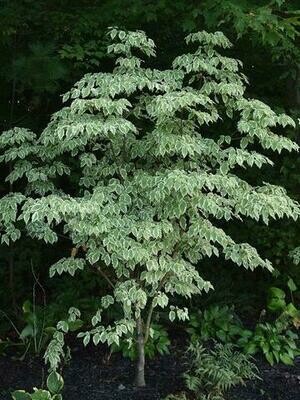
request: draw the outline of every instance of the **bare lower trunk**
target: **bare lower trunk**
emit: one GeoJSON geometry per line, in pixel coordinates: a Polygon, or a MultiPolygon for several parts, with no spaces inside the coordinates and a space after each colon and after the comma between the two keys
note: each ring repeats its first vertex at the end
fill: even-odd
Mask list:
{"type": "Polygon", "coordinates": [[[146,385],[145,382],[145,349],[144,351],[145,342],[143,332],[143,326],[141,317],[140,316],[137,320],[137,344],[138,356],[137,367],[135,383],[137,387],[143,387],[146,385]]]}

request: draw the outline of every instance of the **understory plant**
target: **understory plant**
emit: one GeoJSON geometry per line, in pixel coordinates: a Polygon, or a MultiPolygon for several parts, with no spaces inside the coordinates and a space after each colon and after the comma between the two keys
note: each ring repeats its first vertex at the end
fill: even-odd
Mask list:
{"type": "Polygon", "coordinates": [[[300,310],[296,306],[293,293],[297,290],[297,287],[292,279],[290,278],[287,283],[287,287],[290,292],[291,301],[287,302],[287,296],[286,292],[282,289],[278,287],[273,287],[269,288],[267,308],[272,314],[276,316],[276,320],[280,321],[287,327],[291,326],[297,329],[300,327],[300,310]]]}
{"type": "Polygon", "coordinates": [[[62,400],[62,396],[61,393],[63,389],[64,385],[64,381],[61,375],[54,371],[52,371],[49,375],[47,379],[46,386],[47,384],[47,390],[42,389],[34,388],[32,393],[25,392],[24,390],[17,390],[12,393],[13,400],[62,400]]]}
{"type": "Polygon", "coordinates": [[[243,327],[241,322],[234,311],[234,307],[225,305],[226,306],[213,305],[203,311],[199,311],[190,315],[187,332],[191,335],[191,341],[200,340],[204,342],[213,339],[226,343],[233,343],[243,334],[245,330],[243,327]]]}
{"type": "Polygon", "coordinates": [[[257,324],[253,333],[248,337],[240,339],[239,343],[247,354],[253,355],[260,351],[271,365],[281,362],[287,365],[293,365],[294,361],[294,358],[300,354],[298,343],[299,339],[298,334],[289,329],[280,321],[276,321],[272,323],[266,322],[257,324]]]}
{"type": "Polygon", "coordinates": [[[8,335],[4,340],[0,340],[0,354],[11,348],[15,348],[20,355],[20,360],[24,360],[28,353],[37,356],[41,355],[45,350],[50,340],[55,329],[54,327],[46,325],[45,314],[45,309],[35,304],[35,298],[32,303],[29,299],[25,301],[22,306],[22,314],[20,314],[20,324],[15,323],[7,314],[0,310],[0,322],[2,318],[8,322],[13,332],[12,338],[8,335]],[[21,325],[20,330],[16,325],[21,325]]]}
{"type": "Polygon", "coordinates": [[[267,309],[281,313],[275,318],[264,310],[261,314],[261,318],[266,320],[260,321],[255,325],[254,329],[246,329],[234,312],[234,307],[214,305],[201,312],[191,314],[187,330],[191,336],[192,343],[199,342],[205,345],[213,340],[234,345],[246,354],[253,355],[257,353],[262,353],[268,362],[272,365],[280,362],[288,365],[292,365],[295,357],[300,354],[299,345],[299,337],[295,330],[299,328],[299,311],[292,303],[286,304],[284,291],[275,287],[271,287],[269,291],[269,297],[267,305],[267,309]]]}
{"type": "MultiPolygon", "coordinates": [[[[281,289],[277,287],[270,287],[268,295],[267,309],[276,317],[270,318],[266,312],[264,318],[268,317],[268,322],[260,322],[256,325],[255,329],[251,334],[242,336],[238,342],[247,354],[254,354],[260,351],[271,365],[281,362],[288,365],[293,365],[295,357],[300,354],[299,343],[299,336],[295,330],[299,329],[300,323],[300,312],[296,307],[293,302],[286,303],[286,293],[281,289]]],[[[293,299],[292,292],[296,290],[296,286],[293,281],[289,278],[287,285],[291,293],[293,299]]]]}
{"type": "Polygon", "coordinates": [[[244,385],[246,380],[258,378],[258,372],[257,368],[253,363],[250,357],[236,350],[232,344],[223,344],[219,343],[215,344],[214,348],[208,349],[204,347],[199,343],[195,342],[190,345],[187,352],[189,363],[189,367],[188,372],[184,374],[185,383],[188,390],[191,394],[191,396],[187,393],[183,393],[177,396],[169,396],[167,400],[182,400],[186,399],[203,400],[225,400],[224,394],[231,388],[237,385],[244,385]]]}
{"type": "Polygon", "coordinates": [[[250,270],[260,267],[272,270],[270,262],[262,258],[249,243],[236,243],[221,227],[220,223],[249,218],[265,222],[286,216],[296,219],[299,214],[299,205],[289,197],[283,188],[266,183],[255,187],[239,176],[239,170],[273,164],[263,151],[297,150],[298,146],[282,135],[284,126],[294,126],[294,121],[285,114],[277,114],[261,101],[245,97],[246,79],[241,70],[241,62],[222,53],[232,45],[223,33],[198,32],[187,36],[186,41],[192,48],[176,58],[169,70],[160,70],[144,67],[144,57],[155,56],[155,44],[142,31],[130,32],[113,28],[108,32],[112,43],[108,48],[109,53],[117,57],[113,71],[86,75],[62,98],[66,105],[52,116],[50,123],[39,136],[26,129],[17,128],[4,132],[0,137],[1,161],[9,163],[12,167],[7,179],[11,184],[27,185],[25,191],[11,193],[0,200],[1,241],[8,244],[18,239],[23,229],[33,238],[52,244],[61,236],[70,238],[73,250],[50,268],[50,276],[68,273],[73,277],[78,270],[92,269],[107,282],[109,288],[91,322],[92,328],[80,334],[86,346],[89,342],[119,345],[121,339],[131,334],[135,340],[138,354],[136,384],[144,387],[145,347],[149,339],[153,312],[160,309],[167,309],[170,321],[188,319],[188,308],[176,306],[175,296],[190,297],[212,289],[211,283],[200,276],[197,266],[204,257],[222,257],[250,270]],[[112,305],[120,308],[122,316],[111,323],[104,323],[103,312],[112,305]],[[224,121],[230,121],[237,135],[227,131],[224,121]]]}
{"type": "Polygon", "coordinates": [[[44,312],[46,311],[42,308],[35,304],[35,298],[33,301],[27,300],[23,303],[22,308],[22,318],[24,326],[19,334],[19,340],[21,340],[24,345],[25,349],[21,357],[23,360],[28,352],[32,353],[37,356],[43,354],[51,338],[54,331],[54,327],[48,326],[46,324],[44,312]]]}

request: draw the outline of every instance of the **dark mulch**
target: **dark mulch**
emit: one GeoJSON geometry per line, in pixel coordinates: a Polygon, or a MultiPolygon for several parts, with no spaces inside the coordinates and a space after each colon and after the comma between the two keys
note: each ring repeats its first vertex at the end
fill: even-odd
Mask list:
{"type": "MultiPolygon", "coordinates": [[[[123,358],[118,354],[114,354],[108,362],[104,362],[105,354],[102,349],[91,345],[84,349],[80,347],[72,350],[72,359],[69,365],[65,367],[64,373],[65,387],[63,396],[64,400],[115,400],[119,399],[126,400],[158,400],[177,389],[183,388],[180,376],[183,372],[185,367],[182,358],[172,349],[169,355],[152,360],[148,360],[146,373],[147,381],[147,388],[137,389],[132,385],[135,371],[135,364],[129,360],[123,358]]],[[[41,387],[45,376],[45,367],[42,360],[34,360],[27,362],[16,361],[2,355],[0,359],[0,400],[6,400],[11,399],[10,392],[14,389],[23,389],[32,391],[32,387],[41,387]]]]}
{"type": "Polygon", "coordinates": [[[277,365],[272,367],[260,358],[256,363],[259,369],[259,373],[261,380],[252,381],[247,383],[246,387],[238,387],[231,390],[228,400],[300,400],[300,359],[296,359],[294,366],[277,365]]]}
{"type": "MultiPolygon", "coordinates": [[[[171,355],[160,357],[148,363],[146,375],[148,384],[146,389],[136,389],[131,384],[134,374],[134,364],[116,354],[111,359],[109,363],[103,363],[103,350],[91,346],[85,349],[77,347],[73,351],[73,355],[70,365],[66,367],[64,373],[65,383],[64,400],[157,400],[162,399],[169,393],[175,393],[183,390],[183,383],[181,377],[186,365],[181,352],[172,347],[171,355]]],[[[228,400],[300,400],[300,362],[291,367],[281,366],[271,367],[262,361],[257,361],[262,380],[248,383],[245,387],[237,387],[228,394],[228,400]]],[[[15,388],[30,390],[35,386],[41,387],[44,373],[44,366],[42,361],[36,359],[28,362],[15,361],[3,355],[0,359],[0,400],[11,400],[10,393],[15,388]]]]}

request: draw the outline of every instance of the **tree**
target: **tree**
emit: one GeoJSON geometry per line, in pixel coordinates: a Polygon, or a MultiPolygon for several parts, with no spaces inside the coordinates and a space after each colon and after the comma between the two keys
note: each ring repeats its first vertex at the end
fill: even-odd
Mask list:
{"type": "Polygon", "coordinates": [[[108,48],[109,53],[117,55],[116,66],[112,73],[86,74],[62,99],[70,104],[56,113],[39,138],[27,129],[16,128],[0,135],[1,161],[16,163],[7,178],[10,183],[24,178],[28,182],[26,193],[11,193],[0,200],[2,241],[8,243],[19,238],[24,228],[31,237],[54,243],[62,232],[71,239],[74,247],[70,256],[60,260],[50,268],[50,276],[67,272],[73,276],[78,269],[93,268],[108,282],[111,292],[102,298],[102,307],[93,317],[91,330],[80,333],[85,345],[92,339],[96,346],[99,342],[118,343],[123,335],[131,334],[135,337],[139,354],[136,379],[137,386],[145,386],[144,370],[145,362],[144,347],[151,333],[151,321],[154,309],[168,309],[170,320],[188,318],[188,308],[178,308],[173,301],[175,294],[187,298],[212,288],[211,283],[202,279],[196,267],[203,258],[221,255],[239,265],[251,270],[259,266],[272,271],[271,262],[262,258],[249,243],[236,243],[220,226],[221,222],[251,218],[268,223],[269,219],[287,216],[296,219],[299,214],[299,205],[288,197],[284,189],[267,183],[255,188],[238,176],[240,168],[261,167],[272,162],[267,156],[254,150],[254,146],[277,151],[299,149],[291,140],[271,131],[295,123],[285,114],[277,114],[261,101],[245,98],[246,77],[240,72],[240,61],[219,54],[217,47],[227,49],[232,45],[221,32],[211,33],[201,32],[188,35],[186,39],[196,50],[176,58],[170,70],[143,68],[141,56],[155,56],[155,45],[142,31],[128,32],[113,28],[108,32],[113,43],[108,48]],[[120,306],[122,317],[109,325],[102,323],[102,313],[112,304],[120,306]],[[222,123],[228,119],[234,121],[241,137],[235,142],[223,134],[222,123]],[[64,174],[75,180],[75,190],[68,194],[58,178],[64,174]],[[71,173],[75,163],[66,165],[67,153],[79,162],[80,177],[71,173]]]}
{"type": "MultiPolygon", "coordinates": [[[[244,62],[245,70],[251,82],[251,96],[262,99],[272,106],[284,106],[299,109],[299,96],[297,92],[299,77],[299,9],[297,1],[215,0],[190,1],[178,0],[157,0],[153,1],[135,0],[52,1],[36,0],[2,0],[0,10],[0,24],[2,28],[0,43],[2,58],[0,73],[2,99],[0,109],[0,130],[6,130],[20,124],[37,132],[42,130],[53,111],[60,108],[60,94],[86,72],[98,71],[100,63],[103,71],[109,70],[110,65],[105,58],[106,39],[105,34],[106,27],[115,24],[132,29],[141,29],[149,32],[161,50],[157,68],[166,67],[177,54],[181,54],[184,50],[180,39],[183,31],[189,33],[200,26],[209,31],[220,29],[236,43],[230,56],[237,56],[244,62]]],[[[46,272],[43,266],[55,252],[52,248],[47,255],[43,249],[43,243],[31,242],[32,249],[28,249],[28,241],[21,240],[12,247],[10,252],[0,250],[0,279],[5,280],[10,275],[10,297],[6,290],[0,291],[1,306],[11,315],[12,301],[19,305],[23,299],[29,297],[31,289],[22,283],[24,278],[31,280],[30,258],[18,257],[25,251],[34,251],[40,259],[39,273],[42,280],[46,272]]],[[[270,259],[285,268],[290,268],[282,251],[283,247],[295,248],[297,233],[296,224],[289,224],[284,222],[267,231],[271,242],[277,243],[270,251],[265,245],[266,237],[259,224],[252,235],[270,259]]],[[[268,181],[276,180],[284,168],[286,172],[282,184],[297,198],[298,176],[292,172],[297,170],[296,157],[289,154],[284,161],[280,158],[273,169],[273,176],[268,181]]],[[[8,185],[0,184],[0,197],[10,190],[8,185]]],[[[246,224],[243,229],[246,242],[252,226],[246,224]]],[[[6,169],[2,168],[0,180],[4,179],[6,169]]],[[[52,283],[44,282],[46,288],[51,290],[52,283]]],[[[262,273],[262,282],[266,284],[265,277],[262,273]]],[[[257,274],[252,280],[257,283],[257,274]]],[[[57,293],[53,292],[54,300],[57,293]]]]}

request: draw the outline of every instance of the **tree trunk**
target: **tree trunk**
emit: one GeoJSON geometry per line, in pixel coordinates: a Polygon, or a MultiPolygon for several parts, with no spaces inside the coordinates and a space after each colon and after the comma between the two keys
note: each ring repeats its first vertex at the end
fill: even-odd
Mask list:
{"type": "Polygon", "coordinates": [[[145,382],[145,351],[144,346],[145,348],[145,343],[143,331],[143,327],[141,315],[137,320],[137,344],[138,356],[137,367],[135,383],[137,387],[143,387],[146,385],[145,382]]]}

